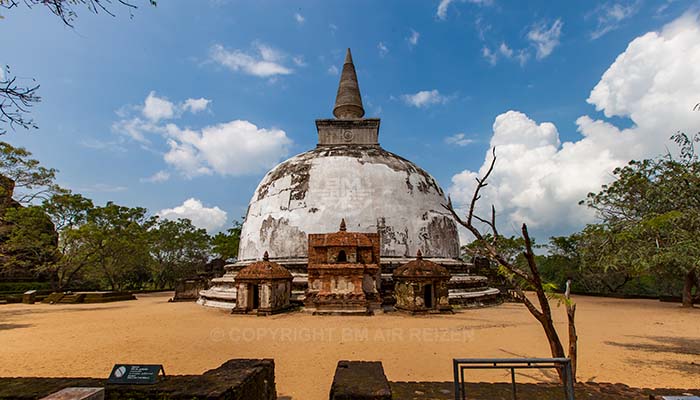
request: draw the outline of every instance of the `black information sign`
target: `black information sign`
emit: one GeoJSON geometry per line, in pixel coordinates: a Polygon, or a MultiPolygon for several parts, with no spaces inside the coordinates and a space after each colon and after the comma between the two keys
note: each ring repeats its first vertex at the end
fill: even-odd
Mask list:
{"type": "Polygon", "coordinates": [[[108,379],[108,383],[115,384],[154,384],[157,382],[159,374],[162,371],[165,377],[165,372],[162,365],[142,365],[120,364],[115,364],[108,379]]]}

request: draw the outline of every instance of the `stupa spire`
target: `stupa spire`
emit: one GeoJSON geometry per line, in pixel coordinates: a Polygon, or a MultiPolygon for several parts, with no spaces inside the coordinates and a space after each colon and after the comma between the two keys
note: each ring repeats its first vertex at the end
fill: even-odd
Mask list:
{"type": "Polygon", "coordinates": [[[334,116],[338,119],[358,119],[364,117],[364,109],[362,103],[357,77],[351,54],[350,47],[347,50],[338,88],[335,104],[333,111],[334,116]]]}
{"type": "Polygon", "coordinates": [[[346,229],[346,223],[344,218],[342,218],[341,221],[339,230],[342,231],[346,231],[347,227],[346,229]]]}

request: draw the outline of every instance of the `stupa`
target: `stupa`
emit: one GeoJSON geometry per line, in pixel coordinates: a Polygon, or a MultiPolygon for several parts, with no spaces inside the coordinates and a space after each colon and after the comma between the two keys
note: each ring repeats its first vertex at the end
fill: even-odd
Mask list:
{"type": "Polygon", "coordinates": [[[338,221],[345,219],[348,231],[380,235],[380,264],[384,299],[391,299],[392,273],[395,268],[413,260],[416,252],[420,250],[424,259],[447,268],[451,273],[450,298],[477,304],[482,293],[497,291],[484,287],[485,279],[469,275],[470,265],[460,259],[460,243],[456,225],[450,214],[443,206],[446,202],[444,191],[431,175],[410,161],[382,148],[379,141],[380,118],[366,118],[352,56],[349,48],[345,58],[333,111],[334,119],[316,119],[318,142],[316,147],[282,162],[266,174],[252,196],[242,228],[237,262],[227,266],[224,277],[213,279],[211,288],[201,292],[199,304],[233,309],[236,299],[235,278],[237,271],[254,262],[264,251],[268,251],[270,259],[293,273],[292,301],[302,302],[308,283],[308,261],[309,235],[337,232],[338,221]]]}

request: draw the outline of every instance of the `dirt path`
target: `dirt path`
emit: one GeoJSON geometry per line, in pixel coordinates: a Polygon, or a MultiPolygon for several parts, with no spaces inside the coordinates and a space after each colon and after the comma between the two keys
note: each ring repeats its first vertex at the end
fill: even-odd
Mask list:
{"type": "MultiPolygon", "coordinates": [[[[370,317],[316,317],[299,313],[262,317],[233,315],[189,303],[167,303],[172,294],[141,295],[137,301],[92,305],[29,305],[13,304],[0,306],[0,376],[85,376],[106,377],[115,362],[163,363],[168,374],[192,374],[216,367],[230,358],[275,358],[278,395],[302,400],[327,398],[336,362],[341,359],[381,360],[391,381],[451,381],[451,358],[458,357],[549,357],[547,342],[540,327],[521,305],[509,304],[487,309],[462,311],[452,315],[413,317],[397,314],[387,314],[370,317]]],[[[578,379],[583,381],[618,382],[638,387],[700,387],[700,309],[684,310],[677,305],[648,300],[625,300],[585,297],[577,297],[580,363],[578,379]]],[[[473,372],[471,381],[506,381],[508,372],[473,372]]],[[[559,326],[565,330],[565,310],[554,308],[559,326]]],[[[524,382],[542,378],[527,371],[517,379],[524,382]]]]}

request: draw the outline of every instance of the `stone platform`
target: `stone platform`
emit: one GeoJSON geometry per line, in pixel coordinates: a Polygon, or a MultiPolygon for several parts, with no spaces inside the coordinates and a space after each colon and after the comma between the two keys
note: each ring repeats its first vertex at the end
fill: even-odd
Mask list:
{"type": "Polygon", "coordinates": [[[48,304],[67,304],[90,303],[101,303],[131,300],[136,300],[136,297],[132,293],[126,292],[98,291],[91,292],[55,292],[46,297],[42,302],[48,304]]]}

